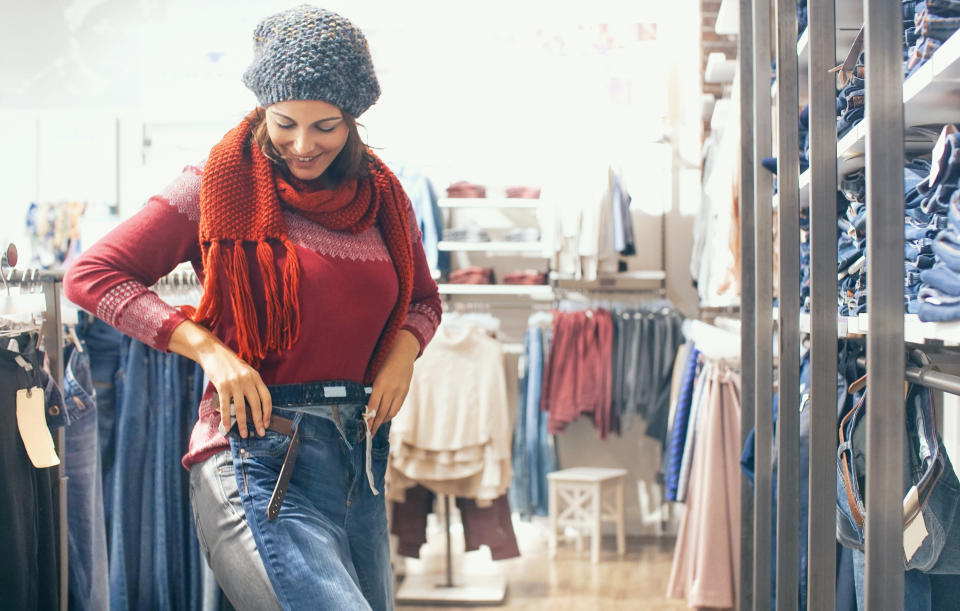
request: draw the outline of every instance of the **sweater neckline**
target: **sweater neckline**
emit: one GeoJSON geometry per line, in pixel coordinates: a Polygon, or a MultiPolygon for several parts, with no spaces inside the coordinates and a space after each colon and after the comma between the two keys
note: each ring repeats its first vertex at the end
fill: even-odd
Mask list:
{"type": "Polygon", "coordinates": [[[465,321],[444,321],[438,328],[435,337],[441,339],[446,345],[456,345],[465,343],[473,332],[474,326],[465,321]]]}

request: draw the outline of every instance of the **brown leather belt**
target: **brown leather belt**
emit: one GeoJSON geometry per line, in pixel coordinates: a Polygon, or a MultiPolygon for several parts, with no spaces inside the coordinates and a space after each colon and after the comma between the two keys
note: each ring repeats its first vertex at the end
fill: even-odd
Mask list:
{"type": "MultiPolygon", "coordinates": [[[[267,516],[269,521],[276,521],[290,482],[301,444],[301,436],[299,427],[294,428],[294,421],[272,413],[270,420],[270,424],[266,429],[291,437],[290,443],[280,470],[279,476],[268,505],[267,516]]],[[[248,424],[253,422],[252,416],[249,406],[246,406],[246,416],[248,424]]]]}

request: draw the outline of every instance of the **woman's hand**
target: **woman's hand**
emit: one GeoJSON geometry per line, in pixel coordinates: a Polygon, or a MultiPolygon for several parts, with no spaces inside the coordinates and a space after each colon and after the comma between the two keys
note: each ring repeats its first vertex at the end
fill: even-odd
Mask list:
{"type": "Polygon", "coordinates": [[[245,405],[249,405],[254,425],[259,435],[264,437],[272,411],[272,401],[269,391],[256,370],[240,358],[207,329],[190,321],[185,321],[174,330],[169,343],[170,350],[193,360],[200,365],[215,388],[219,397],[221,421],[225,430],[230,428],[230,404],[233,400],[239,433],[244,438],[248,436],[245,405]]]}
{"type": "Polygon", "coordinates": [[[398,413],[409,390],[413,372],[414,362],[420,351],[420,343],[414,334],[401,328],[384,363],[376,377],[368,404],[368,409],[376,413],[370,426],[371,435],[375,435],[380,426],[389,421],[398,413]]]}

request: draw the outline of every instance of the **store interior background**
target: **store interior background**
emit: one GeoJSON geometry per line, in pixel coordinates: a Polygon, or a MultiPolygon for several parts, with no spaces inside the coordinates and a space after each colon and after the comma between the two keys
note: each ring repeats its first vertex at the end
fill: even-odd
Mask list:
{"type": "MultiPolygon", "coordinates": [[[[353,1],[325,1],[322,6],[343,13],[367,33],[383,92],[379,102],[361,118],[369,142],[382,157],[420,168],[440,191],[459,179],[495,187],[577,179],[589,169],[613,163],[623,168],[632,196],[639,255],[630,259],[631,270],[665,269],[667,296],[686,316],[697,316],[698,305],[689,270],[694,218],[701,200],[700,172],[704,125],[700,7],[699,0],[665,2],[592,1],[564,9],[552,2],[353,1]]],[[[0,25],[5,61],[0,63],[0,132],[8,143],[1,148],[0,239],[17,243],[27,262],[32,254],[22,233],[29,202],[87,201],[81,239],[88,244],[134,212],[187,164],[197,161],[256,104],[239,79],[252,54],[251,31],[260,18],[301,2],[155,0],[37,0],[31,3],[4,3],[0,25]]],[[[582,419],[560,437],[562,466],[614,466],[628,468],[627,481],[654,482],[660,450],[636,425],[622,437],[600,442],[591,424],[582,419]]],[[[641,511],[638,491],[630,483],[627,493],[627,533],[650,534],[656,527],[641,511]]],[[[529,311],[496,310],[507,334],[519,335],[529,311]]],[[[516,367],[507,365],[508,385],[515,405],[516,367]]],[[[530,267],[530,259],[504,263],[530,267]]]]}

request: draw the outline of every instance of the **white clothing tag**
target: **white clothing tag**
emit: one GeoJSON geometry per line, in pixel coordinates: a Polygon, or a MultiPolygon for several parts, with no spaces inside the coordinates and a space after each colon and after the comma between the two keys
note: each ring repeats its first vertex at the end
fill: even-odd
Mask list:
{"type": "MultiPolygon", "coordinates": [[[[923,516],[922,511],[917,511],[916,515],[910,522],[905,525],[903,539],[904,552],[906,561],[909,562],[921,546],[928,535],[928,533],[923,516]]],[[[919,509],[918,489],[914,486],[912,486],[903,504],[908,507],[916,507],[919,509]]]]}
{"type": "Polygon", "coordinates": [[[60,461],[56,453],[52,436],[46,422],[44,394],[43,390],[40,386],[27,389],[21,389],[17,391],[16,405],[18,428],[29,458],[36,468],[45,468],[59,465],[60,461]]]}
{"type": "Polygon", "coordinates": [[[20,348],[16,338],[11,338],[8,344],[6,350],[18,353],[20,352],[20,348]]]}
{"type": "Polygon", "coordinates": [[[328,387],[324,387],[324,396],[330,398],[340,398],[347,396],[346,386],[330,386],[328,387]]]}

